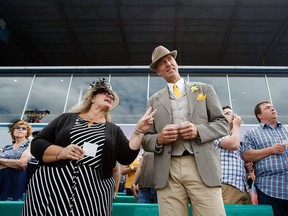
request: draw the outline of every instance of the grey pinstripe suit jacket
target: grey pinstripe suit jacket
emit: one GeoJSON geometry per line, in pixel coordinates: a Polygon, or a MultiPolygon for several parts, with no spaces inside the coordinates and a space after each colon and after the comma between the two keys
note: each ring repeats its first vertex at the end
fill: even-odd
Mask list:
{"type": "MultiPolygon", "coordinates": [[[[204,183],[208,186],[212,187],[221,185],[221,168],[219,152],[214,149],[213,141],[218,138],[227,135],[229,131],[228,123],[222,112],[222,107],[213,87],[207,84],[196,82],[185,82],[185,84],[189,109],[188,110],[188,120],[196,125],[200,138],[191,141],[191,146],[192,146],[199,173],[204,183]],[[192,93],[191,88],[195,83],[199,88],[192,93]],[[200,101],[199,94],[207,95],[205,99],[200,101]]],[[[168,86],[151,96],[148,102],[148,106],[158,110],[154,116],[154,124],[145,135],[143,141],[143,147],[145,151],[154,152],[154,179],[155,189],[160,189],[166,186],[168,179],[170,166],[171,152],[171,144],[163,145],[163,148],[158,152],[155,147],[157,139],[157,134],[160,133],[165,126],[172,123],[171,108],[169,97],[169,93],[168,86]]]]}

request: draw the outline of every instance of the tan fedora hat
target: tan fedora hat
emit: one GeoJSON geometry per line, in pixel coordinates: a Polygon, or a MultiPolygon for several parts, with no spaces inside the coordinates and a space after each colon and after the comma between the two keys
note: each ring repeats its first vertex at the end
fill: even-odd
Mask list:
{"type": "Polygon", "coordinates": [[[172,55],[174,58],[175,59],[177,55],[177,50],[170,51],[166,48],[165,47],[160,45],[161,46],[157,46],[154,50],[152,54],[152,63],[149,65],[150,69],[154,71],[155,70],[155,66],[158,60],[165,56],[170,55],[172,55]]]}

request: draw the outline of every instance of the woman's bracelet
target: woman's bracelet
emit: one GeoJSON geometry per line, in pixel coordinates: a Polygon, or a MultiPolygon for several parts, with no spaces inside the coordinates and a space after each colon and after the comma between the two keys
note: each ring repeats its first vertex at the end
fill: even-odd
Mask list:
{"type": "Polygon", "coordinates": [[[141,134],[145,134],[144,133],[140,131],[135,128],[134,133],[137,137],[138,136],[141,134]]]}
{"type": "Polygon", "coordinates": [[[64,148],[61,148],[58,152],[56,156],[56,160],[58,160],[58,155],[59,157],[60,153],[64,148]]]}

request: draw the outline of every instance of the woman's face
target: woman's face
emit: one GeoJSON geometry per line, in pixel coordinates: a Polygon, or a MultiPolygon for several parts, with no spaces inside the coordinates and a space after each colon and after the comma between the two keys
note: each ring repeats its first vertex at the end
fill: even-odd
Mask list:
{"type": "Polygon", "coordinates": [[[108,93],[104,92],[101,92],[97,93],[97,94],[93,96],[92,100],[96,101],[95,102],[94,104],[97,106],[104,107],[102,108],[107,108],[107,110],[110,110],[112,107],[114,100],[114,96],[108,93]]]}
{"type": "Polygon", "coordinates": [[[14,128],[13,134],[15,138],[25,138],[27,135],[27,130],[28,130],[27,126],[26,126],[22,124],[23,125],[16,125],[14,128]]]}

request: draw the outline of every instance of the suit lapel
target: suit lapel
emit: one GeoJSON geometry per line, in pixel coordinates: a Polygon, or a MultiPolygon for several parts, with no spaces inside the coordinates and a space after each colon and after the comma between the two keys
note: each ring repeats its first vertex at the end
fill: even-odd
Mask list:
{"type": "Polygon", "coordinates": [[[195,107],[197,100],[196,101],[197,95],[195,92],[191,92],[192,83],[188,82],[185,81],[185,85],[187,97],[188,107],[189,107],[188,112],[188,119],[191,123],[193,119],[192,118],[195,107]]]}
{"type": "Polygon", "coordinates": [[[165,111],[160,114],[161,115],[163,120],[162,122],[164,125],[171,124],[172,122],[171,105],[169,97],[169,91],[167,86],[158,96],[158,99],[161,104],[164,108],[165,111]]]}

